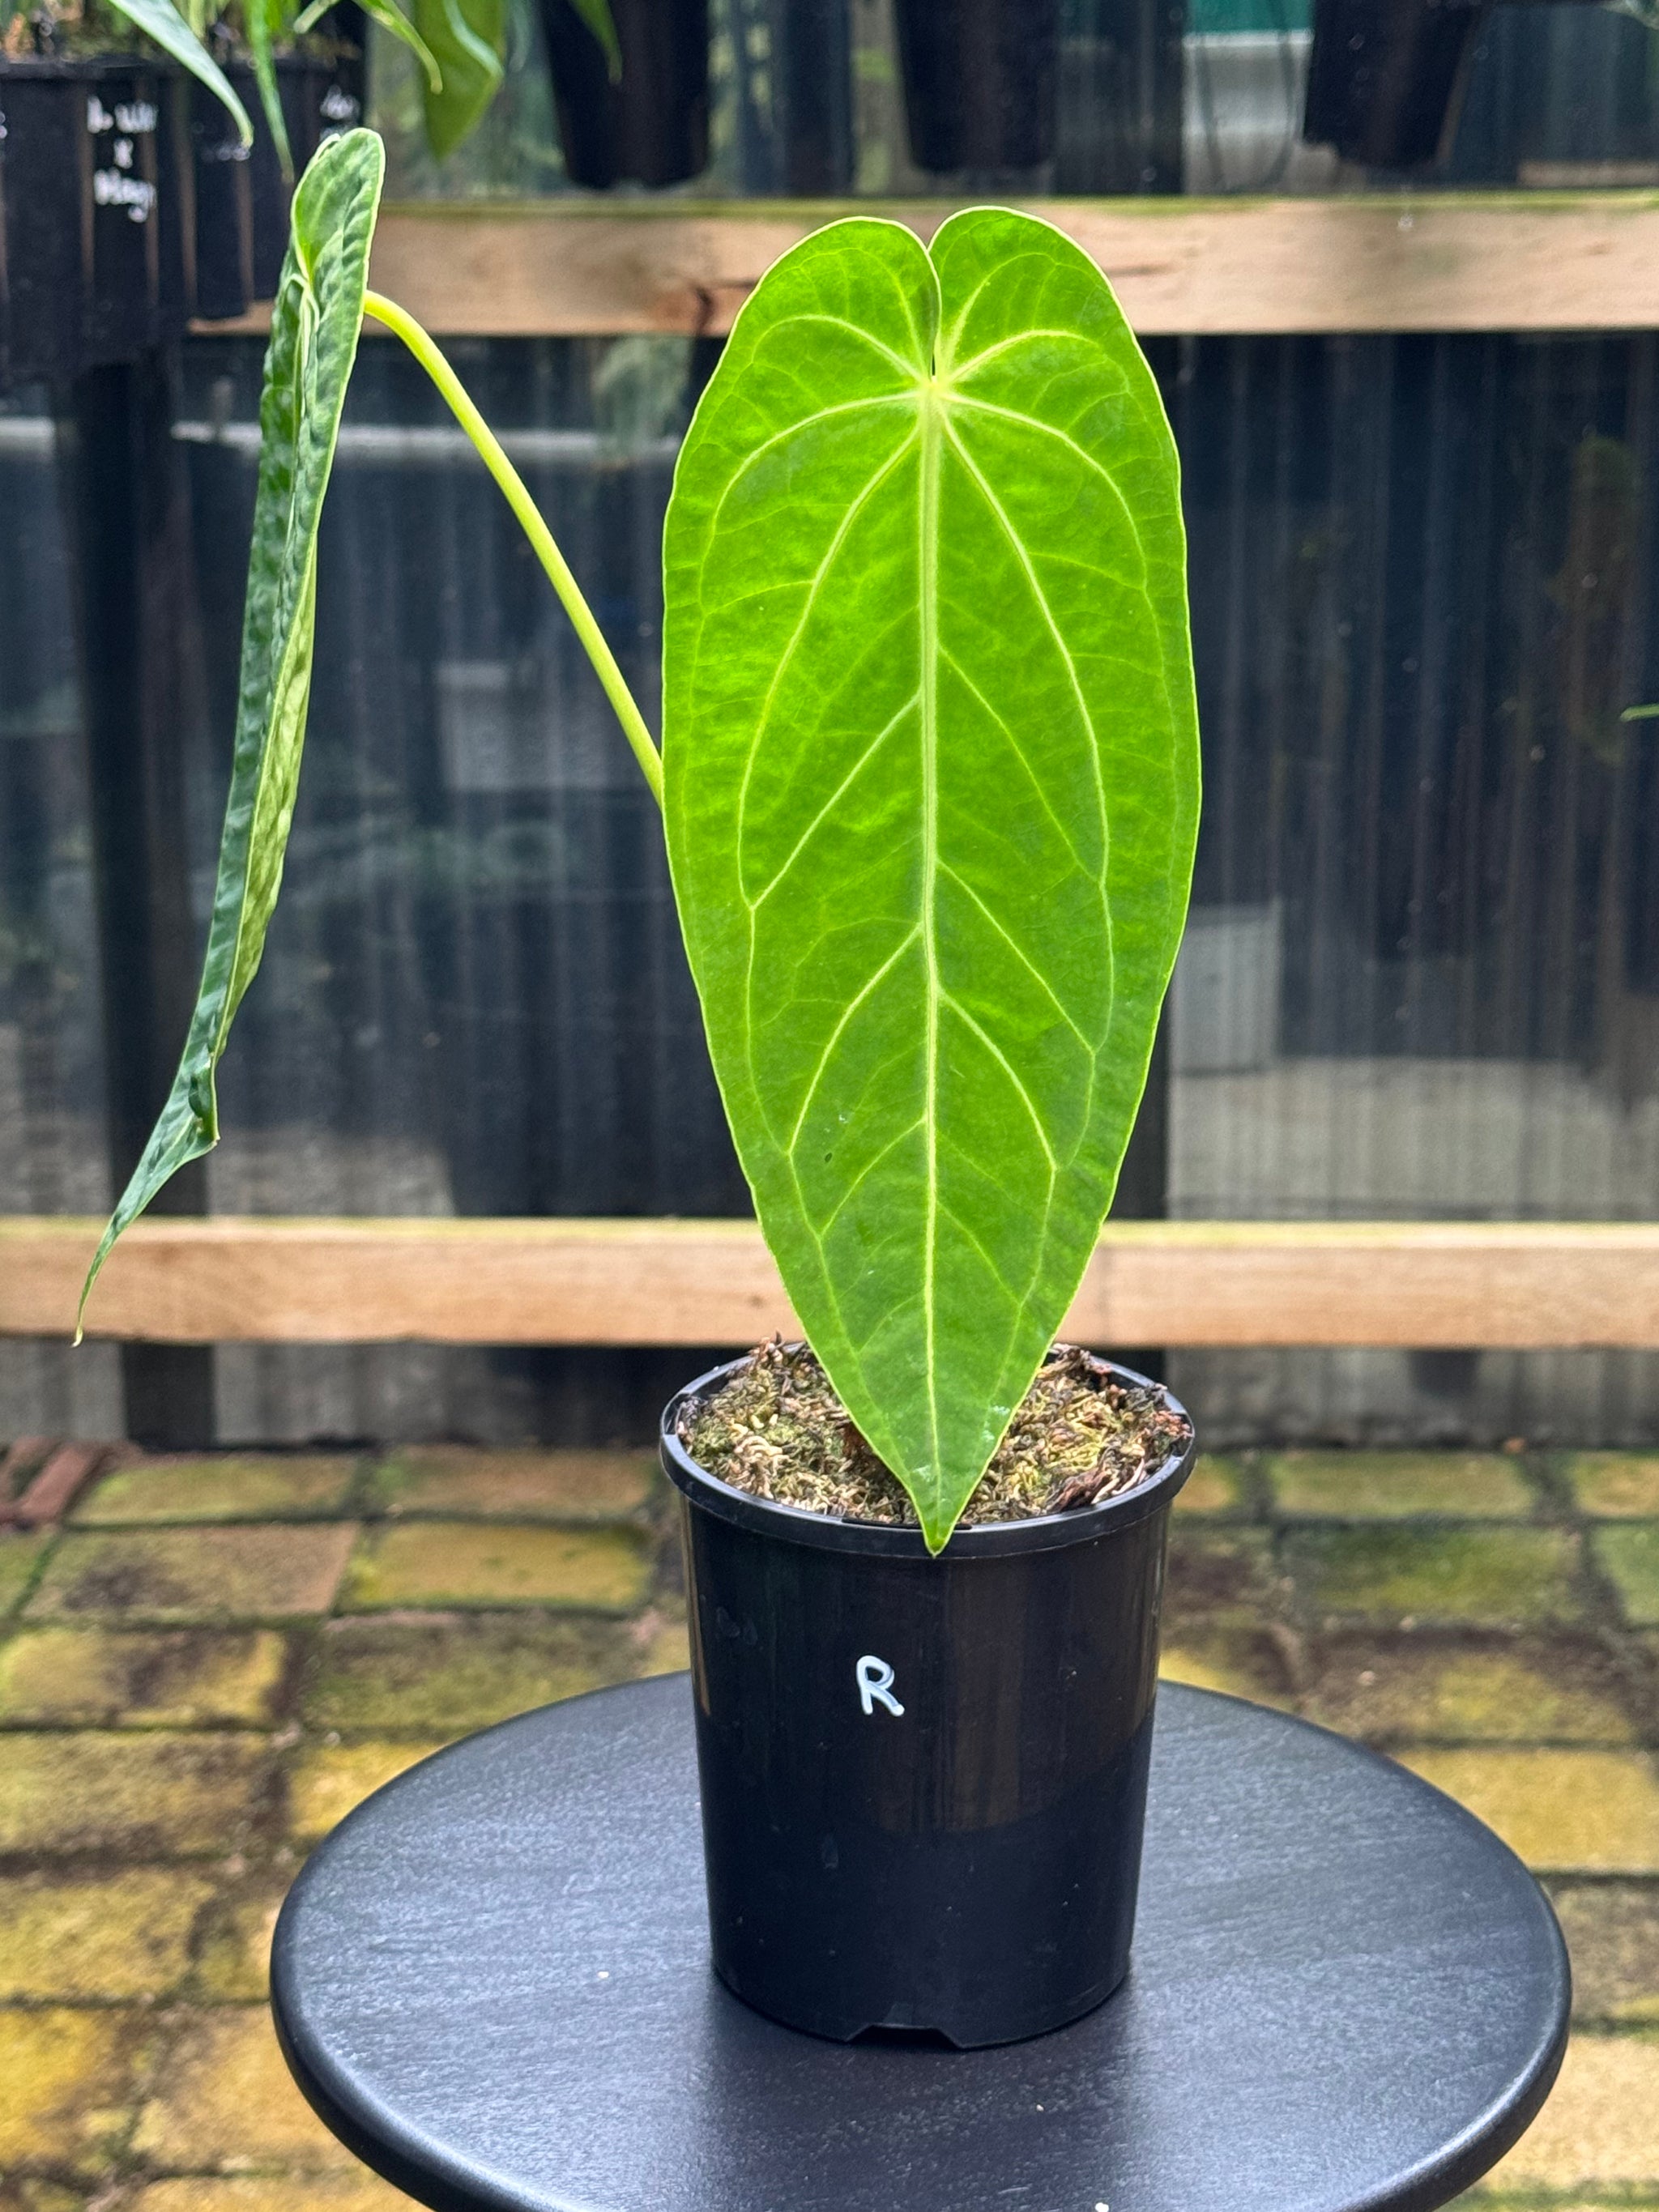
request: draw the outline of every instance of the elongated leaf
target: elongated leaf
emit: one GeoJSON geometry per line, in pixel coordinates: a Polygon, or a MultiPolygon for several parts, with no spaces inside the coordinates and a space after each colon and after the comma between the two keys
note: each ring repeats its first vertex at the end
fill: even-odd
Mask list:
{"type": "Polygon", "coordinates": [[[215,94],[235,120],[243,144],[251,144],[254,132],[245,106],[190,24],[169,0],[111,0],[116,9],[215,94]]]}
{"type": "Polygon", "coordinates": [[[507,0],[412,0],[415,27],[434,58],[441,77],[438,87],[427,86],[423,96],[427,137],[434,158],[441,160],[465,141],[489,107],[502,81],[507,24],[507,0]]]}
{"type": "Polygon", "coordinates": [[[1198,805],[1198,761],[1176,454],[1155,385],[1103,278],[1060,234],[1028,216],[988,209],[953,216],[927,251],[898,226],[860,219],[830,227],[787,254],[745,304],[682,451],[666,527],[663,756],[670,862],[720,1082],[763,1228],[810,1339],[860,1429],[912,1494],[930,1546],[942,1545],[1062,1320],[1110,1202],[1185,914],[1198,805]]]}
{"type": "Polygon", "coordinates": [[[170,1094],[141,1160],[106,1230],[82,1292],[82,1306],[112,1243],[179,1167],[211,1150],[219,1139],[215,1075],[236,1008],[257,970],[282,875],[307,721],[312,675],[317,533],[343,406],[357,346],[371,239],[383,179],[384,150],[375,133],[358,129],[326,143],[311,162],[294,197],[290,242],[274,307],[261,404],[261,451],[246,610],[234,763],[202,981],[184,1054],[170,1094]]]}

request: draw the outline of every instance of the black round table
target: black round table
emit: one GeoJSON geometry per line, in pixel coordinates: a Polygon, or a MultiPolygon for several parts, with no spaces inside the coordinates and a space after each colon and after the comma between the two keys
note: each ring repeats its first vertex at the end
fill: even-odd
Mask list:
{"type": "Polygon", "coordinates": [[[303,2090],[333,2130],[380,2174],[441,2212],[1411,2212],[1443,2203],[1483,2173],[1523,2130],[1549,2092],[1565,2039],[1570,1974],[1554,1917],[1527,1870],[1487,1829],[1408,1772],[1322,1729],[1226,1697],[1168,1686],[1160,1692],[1140,1915],[1130,1978],[1107,2004],[1076,2025],[1024,2044],[969,2052],[900,2043],[832,2044],[772,2024],[727,1994],[708,1969],[689,1677],[681,1674],[604,1692],[530,1713],[449,1748],[392,1782],[349,1818],[309,1861],[281,1916],[273,1958],[273,2008],[286,2056],[303,2090]]]}

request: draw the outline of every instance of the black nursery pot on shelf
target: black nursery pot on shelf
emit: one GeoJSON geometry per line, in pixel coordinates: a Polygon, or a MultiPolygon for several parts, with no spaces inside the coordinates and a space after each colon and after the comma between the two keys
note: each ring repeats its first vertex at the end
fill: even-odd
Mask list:
{"type": "Polygon", "coordinates": [[[708,156],[708,0],[611,0],[622,61],[620,79],[611,82],[604,51],[569,0],[540,0],[540,12],[566,171],[573,183],[601,189],[623,180],[660,187],[690,179],[706,168],[708,156]]]}
{"type": "MultiPolygon", "coordinates": [[[[728,1366],[702,1377],[670,1403],[662,1421],[662,1464],[681,1494],[713,1959],[721,1979],[760,2012],[843,2042],[872,2030],[928,2034],[966,2048],[1022,2039],[1076,2019],[1107,1998],[1125,1976],[1133,1933],[1152,1735],[1164,1548],[1170,1504],[1192,1466],[1193,1442],[1132,1491],[1073,1512],[959,1529],[934,1559],[915,1528],[842,1521],[763,1500],[723,1482],[691,1460],[678,1437],[688,1408],[737,1370],[728,1366]]],[[[1125,1370],[1109,1369],[1113,1379],[1156,1389],[1125,1370]]]]}
{"type": "Polygon", "coordinates": [[[1416,168],[1433,162],[1446,149],[1455,131],[1477,32],[1486,13],[1486,0],[1316,0],[1304,128],[1306,141],[1332,145],[1344,160],[1385,169],[1416,168]]]}
{"type": "MultiPolygon", "coordinates": [[[[191,121],[195,187],[196,313],[210,320],[240,316],[252,302],[274,297],[288,241],[291,188],[284,179],[251,68],[234,64],[227,72],[255,126],[252,146],[243,146],[232,116],[206,87],[191,83],[191,121]]],[[[277,58],[276,70],[295,173],[301,174],[326,133],[359,119],[360,97],[342,88],[340,65],[323,57],[302,53],[277,58]]]]}
{"type": "Polygon", "coordinates": [[[1028,169],[1047,161],[1054,151],[1060,0],[894,0],[909,140],[916,164],[929,171],[1028,169]]]}
{"type": "Polygon", "coordinates": [[[163,193],[162,137],[171,120],[172,72],[127,57],[78,60],[42,58],[0,61],[0,383],[68,380],[88,368],[124,362],[180,333],[185,313],[179,240],[163,234],[180,220],[178,196],[163,193]]]}

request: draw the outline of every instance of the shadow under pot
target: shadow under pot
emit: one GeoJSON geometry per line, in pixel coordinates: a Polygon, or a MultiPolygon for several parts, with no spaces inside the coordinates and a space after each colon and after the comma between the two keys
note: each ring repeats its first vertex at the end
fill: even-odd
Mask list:
{"type": "Polygon", "coordinates": [[[931,172],[1024,170],[1047,162],[1054,153],[1060,0],[894,0],[910,149],[918,166],[931,172]]]}
{"type": "MultiPolygon", "coordinates": [[[[686,1565],[713,1966],[732,1991],[771,2018],[838,2040],[893,2031],[970,2047],[1019,2040],[1073,2021],[1107,1999],[1127,1972],[1135,1911],[1153,1719],[1164,1552],[1170,1505],[1193,1464],[1192,1442],[1133,1489],[1070,1513],[959,1528],[935,1559],[914,1528],[843,1521],[766,1501],[722,1481],[690,1458],[678,1433],[690,1407],[737,1370],[728,1366],[706,1375],[670,1403],[661,1425],[662,1464],[678,1492],[686,1565]]],[[[1114,1379],[1156,1390],[1123,1369],[1108,1369],[1114,1379]]]]}
{"type": "Polygon", "coordinates": [[[623,180],[663,187],[701,174],[708,160],[708,0],[610,0],[623,66],[613,83],[604,50],[570,0],[540,0],[540,14],[566,173],[574,184],[603,189],[623,180]]]}
{"type": "Polygon", "coordinates": [[[0,62],[0,384],[68,380],[86,368],[125,362],[183,331],[185,304],[176,279],[182,258],[176,234],[169,243],[163,232],[180,221],[177,195],[163,195],[163,134],[171,124],[172,71],[119,56],[83,60],[23,58],[0,62]]]}
{"type": "MultiPolygon", "coordinates": [[[[291,188],[284,179],[251,67],[234,63],[225,70],[255,126],[252,146],[243,146],[233,118],[210,89],[191,81],[191,126],[195,185],[195,296],[197,313],[210,320],[240,316],[253,301],[274,299],[289,238],[291,188]]],[[[275,68],[295,176],[302,173],[326,132],[358,120],[362,102],[339,88],[339,66],[324,57],[300,54],[278,57],[275,68]]]]}

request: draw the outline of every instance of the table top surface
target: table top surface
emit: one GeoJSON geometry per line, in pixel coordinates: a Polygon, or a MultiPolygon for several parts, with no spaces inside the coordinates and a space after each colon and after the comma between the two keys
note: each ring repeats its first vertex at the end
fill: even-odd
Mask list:
{"type": "Polygon", "coordinates": [[[1230,1698],[1165,1685],[1159,1696],[1139,1919],[1129,1980],[1095,2014],[1055,2033],[992,2050],[822,2041],[771,2023],[728,1994],[709,1971],[690,1680],[678,1674],[536,1711],[455,1746],[399,1778],[351,1815],[312,1858],[282,1916],[273,1960],[273,2008],[295,2077],[336,2132],[390,2180],[444,2212],[1423,2212],[1468,2187],[1521,2134],[1549,2090],[1565,2039],[1567,1960],[1550,1908],[1524,1868],[1486,1828],[1404,1770],[1322,1729],[1230,1698]]]}

